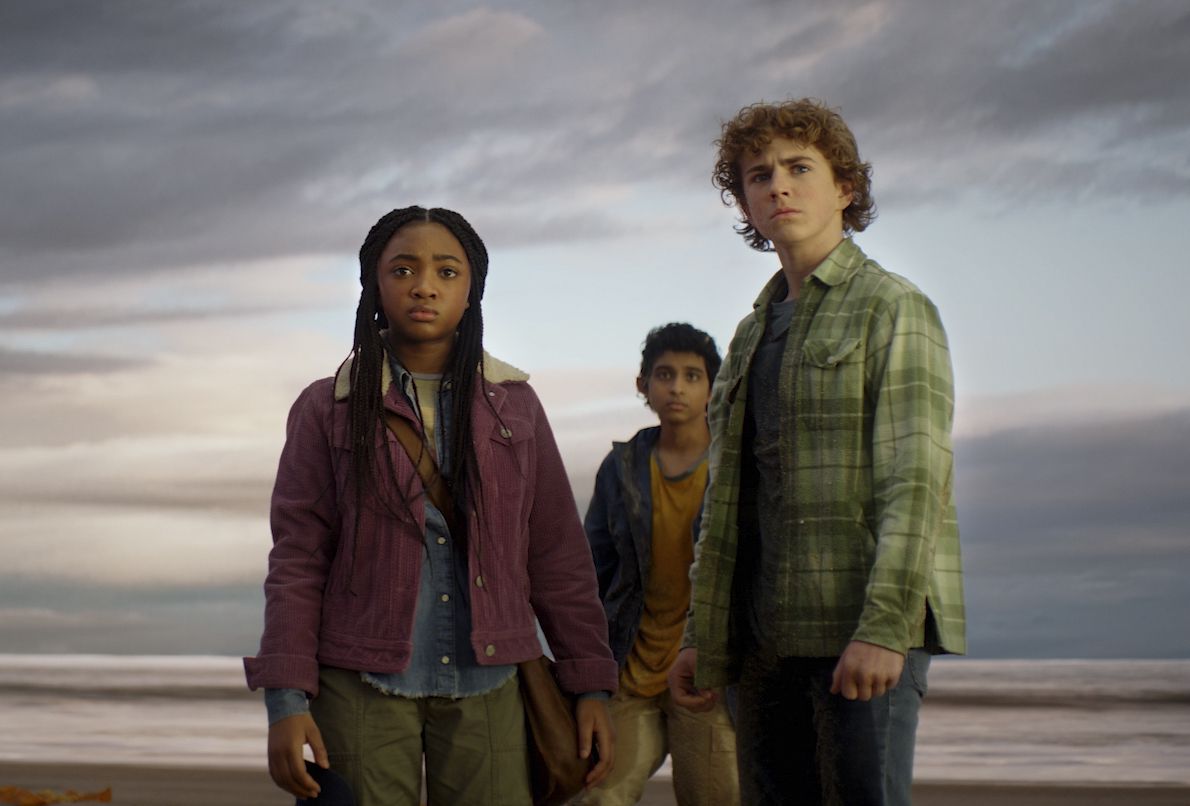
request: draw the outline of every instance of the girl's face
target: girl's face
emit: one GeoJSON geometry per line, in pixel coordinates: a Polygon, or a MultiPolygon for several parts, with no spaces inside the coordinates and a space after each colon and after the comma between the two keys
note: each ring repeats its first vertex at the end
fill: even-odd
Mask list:
{"type": "Polygon", "coordinates": [[[406,369],[415,372],[440,372],[446,365],[458,326],[469,304],[468,300],[471,284],[471,269],[462,245],[443,225],[432,222],[415,222],[404,226],[393,235],[382,252],[377,265],[377,278],[380,303],[390,327],[389,340],[406,369]]]}

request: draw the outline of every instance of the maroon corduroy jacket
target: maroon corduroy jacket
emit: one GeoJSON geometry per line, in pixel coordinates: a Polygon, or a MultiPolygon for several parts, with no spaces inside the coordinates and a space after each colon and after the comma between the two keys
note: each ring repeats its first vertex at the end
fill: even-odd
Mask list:
{"type": "MultiPolygon", "coordinates": [[[[355,496],[343,486],[350,463],[347,399],[350,391],[348,362],[336,377],[318,380],[303,391],[291,409],[271,506],[273,542],[266,585],[265,627],[258,656],[244,659],[249,688],[298,688],[317,695],[319,664],[378,673],[401,672],[408,664],[423,550],[424,518],[421,481],[403,448],[385,428],[383,437],[416,522],[365,500],[357,536],[355,496]]],[[[472,645],[480,664],[513,664],[542,654],[533,616],[537,616],[556,659],[560,686],[574,693],[617,689],[617,666],[611,654],[592,561],[567,477],[544,411],[525,373],[485,354],[485,382],[475,384],[473,435],[482,487],[469,521],[469,580],[472,616],[472,645]]],[[[421,427],[384,366],[385,408],[421,427]]]]}

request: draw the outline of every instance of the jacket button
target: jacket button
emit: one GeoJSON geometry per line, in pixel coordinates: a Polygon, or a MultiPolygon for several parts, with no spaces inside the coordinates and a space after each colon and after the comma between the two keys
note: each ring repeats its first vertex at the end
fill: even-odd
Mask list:
{"type": "Polygon", "coordinates": [[[485,647],[485,654],[487,657],[491,657],[495,655],[496,649],[493,644],[490,644],[485,647]]]}
{"type": "Polygon", "coordinates": [[[476,577],[475,583],[477,587],[482,588],[484,587],[484,582],[481,575],[476,577]]]}
{"type": "Polygon", "coordinates": [[[494,397],[495,395],[494,391],[490,391],[487,393],[489,397],[494,397]]]}
{"type": "Polygon", "coordinates": [[[511,438],[512,434],[511,430],[506,427],[501,427],[500,432],[501,436],[505,438],[511,438]]]}

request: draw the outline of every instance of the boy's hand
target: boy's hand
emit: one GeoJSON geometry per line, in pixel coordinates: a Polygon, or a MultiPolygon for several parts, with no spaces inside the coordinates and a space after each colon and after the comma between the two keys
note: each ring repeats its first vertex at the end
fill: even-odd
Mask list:
{"type": "Polygon", "coordinates": [[[270,774],[277,786],[299,798],[308,799],[317,797],[321,788],[306,771],[302,747],[308,743],[311,747],[315,761],[321,768],[329,768],[329,759],[318,728],[308,712],[285,718],[270,725],[268,740],[268,761],[270,774]]]}
{"type": "Polygon", "coordinates": [[[614,766],[615,746],[614,728],[611,720],[607,702],[601,699],[581,699],[576,702],[575,709],[579,755],[582,759],[590,758],[593,745],[598,750],[598,761],[586,776],[585,783],[587,789],[597,786],[605,780],[614,766]]]}
{"type": "Polygon", "coordinates": [[[697,663],[697,648],[688,647],[681,650],[674,664],[668,674],[667,680],[672,700],[675,704],[694,712],[707,712],[713,707],[717,699],[717,694],[710,689],[704,690],[696,688],[694,684],[694,676],[697,663]]]}
{"type": "Polygon", "coordinates": [[[899,681],[906,657],[895,651],[873,644],[853,640],[846,647],[835,668],[832,679],[831,694],[840,694],[848,700],[868,701],[884,694],[896,686],[899,681]]]}

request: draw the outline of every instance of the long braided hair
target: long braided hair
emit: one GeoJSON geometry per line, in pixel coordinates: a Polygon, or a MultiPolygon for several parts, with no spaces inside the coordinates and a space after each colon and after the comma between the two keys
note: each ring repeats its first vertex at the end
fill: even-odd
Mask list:
{"type": "MultiPolygon", "coordinates": [[[[381,388],[383,362],[388,360],[381,331],[389,326],[380,302],[377,272],[380,255],[396,231],[409,224],[427,222],[443,225],[462,245],[470,267],[469,304],[456,330],[456,338],[443,373],[451,382],[449,463],[444,477],[454,503],[455,522],[466,531],[473,484],[478,484],[475,469],[471,414],[476,381],[482,383],[483,334],[482,301],[488,267],[488,254],[482,239],[461,215],[448,209],[413,206],[387,212],[370,230],[359,250],[361,293],[356,313],[349,404],[349,425],[352,450],[350,481],[356,497],[357,524],[365,493],[373,493],[380,502],[392,501],[384,491],[396,489],[396,484],[381,484],[376,446],[385,429],[383,398],[387,390],[381,388]]],[[[391,454],[384,451],[386,481],[396,479],[391,454]]],[[[452,543],[465,551],[467,536],[460,533],[452,543]]]]}

